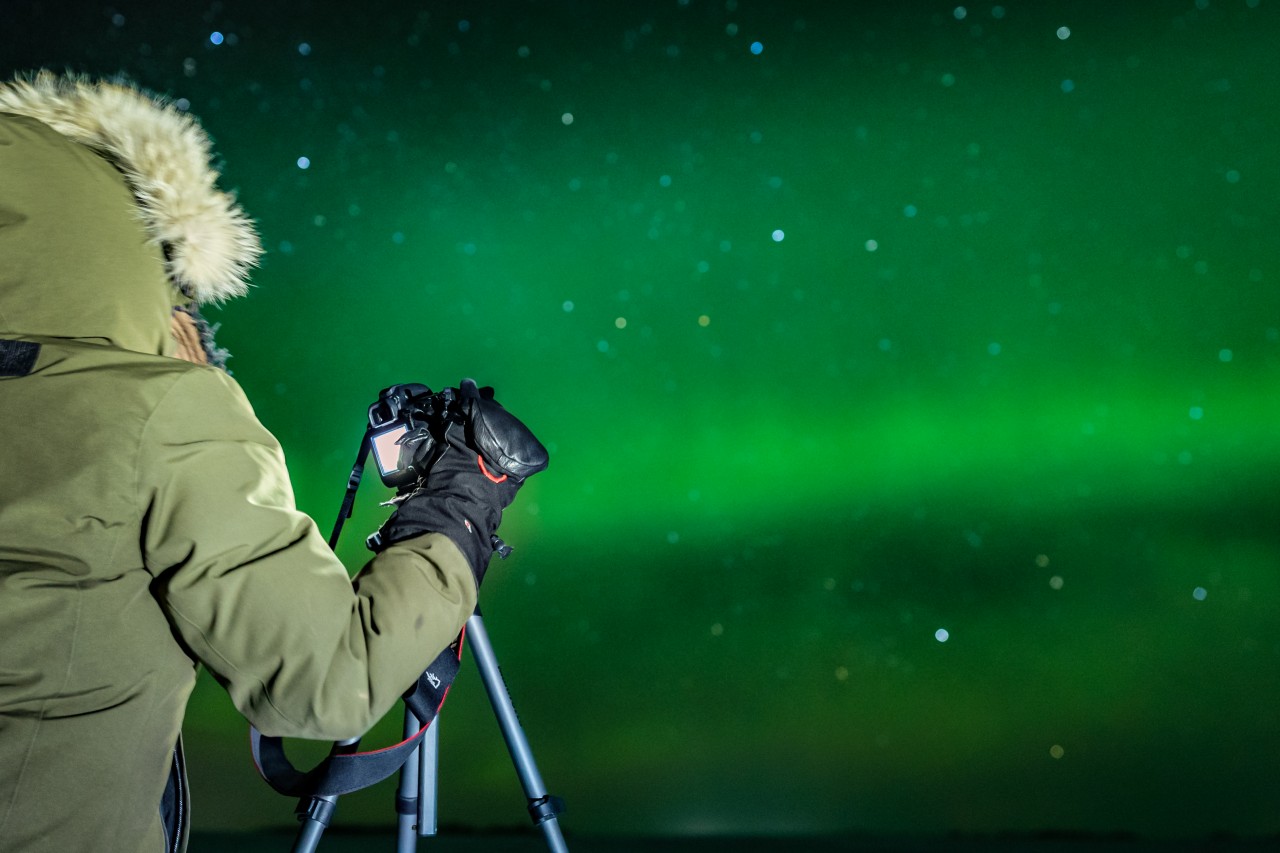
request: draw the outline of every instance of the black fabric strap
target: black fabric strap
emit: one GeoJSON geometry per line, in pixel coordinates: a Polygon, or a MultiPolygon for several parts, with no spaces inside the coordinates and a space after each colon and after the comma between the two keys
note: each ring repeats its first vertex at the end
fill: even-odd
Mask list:
{"type": "Polygon", "coordinates": [[[255,764],[265,781],[276,791],[287,796],[303,797],[341,795],[373,785],[397,771],[409,757],[437,715],[458,672],[466,628],[424,672],[413,689],[403,697],[406,705],[422,724],[417,733],[395,745],[367,752],[333,753],[310,771],[299,771],[285,756],[282,738],[264,736],[255,728],[251,728],[251,748],[255,764]]]}
{"type": "Polygon", "coordinates": [[[33,368],[37,359],[41,348],[40,344],[34,342],[0,339],[0,376],[14,377],[27,376],[33,368]]]}

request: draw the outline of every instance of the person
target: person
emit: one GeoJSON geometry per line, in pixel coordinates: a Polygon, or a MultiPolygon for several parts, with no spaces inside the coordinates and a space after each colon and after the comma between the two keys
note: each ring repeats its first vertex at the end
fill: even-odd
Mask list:
{"type": "MultiPolygon", "coordinates": [[[[179,730],[199,664],[207,667],[250,723],[265,735],[337,740],[360,735],[382,716],[456,635],[473,611],[498,522],[524,476],[497,476],[476,451],[471,428],[450,435],[384,526],[380,552],[351,580],[310,518],[296,509],[281,447],[256,418],[239,385],[224,370],[198,306],[243,294],[261,250],[253,224],[230,195],[218,189],[208,136],[189,114],[128,84],[40,72],[0,84],[0,769],[0,847],[7,851],[181,851],[187,844],[189,816],[179,730]]],[[[503,409],[472,392],[466,403],[473,421],[503,409]]],[[[535,455],[546,452],[527,430],[516,439],[535,455]]]]}

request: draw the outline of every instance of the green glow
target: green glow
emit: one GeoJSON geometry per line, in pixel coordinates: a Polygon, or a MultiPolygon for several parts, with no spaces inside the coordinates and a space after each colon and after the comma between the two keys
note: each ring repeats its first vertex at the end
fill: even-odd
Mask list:
{"type": "MultiPolygon", "coordinates": [[[[1275,833],[1280,692],[1280,500],[1280,268],[1276,253],[1280,120],[1274,89],[1280,11],[1274,3],[1098,4],[1042,2],[973,7],[692,0],[590,7],[556,1],[442,8],[375,2],[360,16],[223,4],[204,16],[122,7],[125,25],[37,6],[0,33],[4,63],[129,72],[145,84],[187,99],[217,140],[229,183],[260,223],[269,252],[251,298],[215,311],[237,378],[287,451],[300,504],[329,530],[373,395],[393,382],[487,382],[552,448],[552,467],[529,483],[503,525],[517,555],[491,571],[483,595],[490,630],[548,784],[571,804],[565,825],[586,832],[1130,830],[1160,836],[1275,833]]],[[[239,722],[214,684],[203,682],[189,715],[197,829],[288,824],[291,806],[253,778],[239,722]]],[[[474,673],[466,668],[444,717],[445,822],[522,824],[519,793],[474,673]]],[[[385,495],[369,483],[339,551],[354,571],[385,495]]],[[[388,790],[344,800],[340,821],[390,825],[388,790]]]]}

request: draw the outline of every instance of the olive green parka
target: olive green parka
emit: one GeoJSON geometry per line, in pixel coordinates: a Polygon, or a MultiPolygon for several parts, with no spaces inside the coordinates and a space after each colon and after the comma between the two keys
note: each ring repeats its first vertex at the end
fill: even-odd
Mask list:
{"type": "MultiPolygon", "coordinates": [[[[268,735],[339,739],[360,734],[384,714],[458,632],[475,607],[476,589],[470,568],[453,541],[433,532],[390,547],[351,581],[310,518],[296,510],[281,448],[257,419],[237,383],[222,370],[173,359],[168,318],[180,296],[172,284],[194,282],[197,295],[228,296],[256,251],[221,258],[224,289],[203,292],[202,267],[181,268],[183,250],[208,250],[159,233],[138,206],[145,192],[115,148],[71,140],[57,122],[19,114],[0,97],[0,851],[159,851],[184,848],[187,819],[175,838],[162,825],[159,803],[174,765],[183,713],[200,663],[209,669],[250,723],[268,735]]],[[[53,95],[67,96],[67,83],[43,80],[53,95]]]]}

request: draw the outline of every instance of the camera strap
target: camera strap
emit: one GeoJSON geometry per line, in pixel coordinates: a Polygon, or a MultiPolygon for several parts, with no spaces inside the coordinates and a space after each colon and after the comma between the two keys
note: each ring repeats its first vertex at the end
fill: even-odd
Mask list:
{"type": "Polygon", "coordinates": [[[346,794],[372,785],[395,773],[407,760],[437,715],[459,670],[466,627],[421,675],[413,689],[403,696],[405,704],[422,725],[417,733],[394,745],[366,752],[357,752],[355,744],[336,744],[332,753],[308,772],[297,769],[285,755],[282,738],[267,736],[252,727],[250,733],[253,760],[264,780],[276,791],[287,796],[314,797],[346,794]]]}

